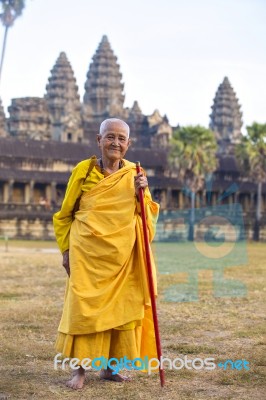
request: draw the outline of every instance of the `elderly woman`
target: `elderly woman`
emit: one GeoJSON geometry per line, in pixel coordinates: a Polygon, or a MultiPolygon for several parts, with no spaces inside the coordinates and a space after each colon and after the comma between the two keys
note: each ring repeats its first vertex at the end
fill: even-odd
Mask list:
{"type": "MultiPolygon", "coordinates": [[[[112,358],[119,359],[125,357],[130,360],[139,357],[156,357],[156,350],[150,301],[145,267],[143,259],[143,243],[138,195],[140,187],[145,189],[144,196],[150,240],[154,237],[159,205],[152,201],[145,173],[136,174],[135,164],[123,159],[130,144],[129,127],[124,121],[117,119],[107,119],[101,123],[97,141],[101,154],[100,158],[93,157],[80,163],[75,167],[69,180],[61,210],[54,215],[54,228],[58,245],[63,255],[63,265],[68,275],[63,311],[58,330],[56,350],[65,357],[76,359],[77,367],[67,385],[75,390],[83,387],[85,376],[85,370],[82,360],[103,357],[107,360],[112,358]]],[[[114,373],[109,364],[101,370],[100,377],[121,382],[129,379],[118,373],[114,373]]]]}

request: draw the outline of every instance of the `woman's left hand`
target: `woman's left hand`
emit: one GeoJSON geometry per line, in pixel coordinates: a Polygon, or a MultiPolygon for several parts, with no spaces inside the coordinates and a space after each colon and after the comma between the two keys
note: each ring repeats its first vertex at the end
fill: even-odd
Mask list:
{"type": "Polygon", "coordinates": [[[139,189],[142,188],[143,188],[144,191],[147,186],[148,188],[148,181],[146,176],[141,172],[134,177],[134,183],[136,196],[138,197],[139,193],[139,189]]]}

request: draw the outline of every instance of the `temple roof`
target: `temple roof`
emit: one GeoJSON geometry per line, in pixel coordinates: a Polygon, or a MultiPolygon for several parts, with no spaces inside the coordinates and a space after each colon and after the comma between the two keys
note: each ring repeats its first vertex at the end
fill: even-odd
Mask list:
{"type": "MultiPolygon", "coordinates": [[[[69,143],[53,141],[48,141],[26,140],[21,141],[17,139],[8,137],[10,138],[0,138],[0,155],[1,159],[9,158],[14,159],[23,159],[44,161],[45,160],[62,161],[73,165],[84,159],[88,158],[94,154],[99,155],[99,150],[96,142],[90,145],[79,143],[69,143]]],[[[163,149],[153,150],[136,148],[128,150],[126,158],[134,162],[138,159],[145,168],[158,168],[166,165],[167,155],[163,149]]]]}
{"type": "MultiPolygon", "coordinates": [[[[75,163],[87,158],[94,154],[99,155],[99,150],[96,141],[90,145],[79,143],[71,143],[52,141],[20,140],[11,137],[5,138],[0,138],[0,158],[10,157],[18,159],[25,158],[31,160],[37,159],[40,160],[45,160],[50,159],[56,161],[60,160],[66,162],[75,163]]],[[[137,148],[129,148],[126,158],[133,161],[138,160],[147,168],[154,167],[165,166],[167,161],[167,153],[165,149],[161,149],[137,148]]],[[[234,172],[238,173],[238,168],[236,160],[233,155],[218,155],[219,163],[218,171],[225,172],[234,172]]]]}
{"type": "MultiPolygon", "coordinates": [[[[68,180],[71,171],[74,165],[94,154],[99,155],[99,150],[97,144],[89,145],[78,143],[68,143],[52,141],[22,140],[14,138],[0,138],[0,158],[2,161],[2,165],[0,169],[0,180],[5,181],[9,179],[13,179],[18,182],[28,182],[32,180],[42,183],[47,183],[53,181],[65,185],[68,180]],[[54,164],[59,161],[66,164],[68,170],[60,171],[54,170],[54,164]],[[35,165],[31,170],[21,168],[21,160],[26,161],[35,165]],[[52,170],[43,170],[44,166],[51,161],[52,170]],[[38,163],[43,169],[38,168],[38,163]]],[[[149,176],[149,183],[151,187],[166,188],[181,188],[183,185],[179,182],[177,178],[164,176],[163,171],[167,163],[167,152],[163,149],[134,148],[128,150],[126,158],[134,163],[137,159],[145,169],[151,169],[155,170],[155,176],[149,176]]],[[[219,161],[219,167],[215,173],[217,177],[214,181],[213,189],[218,190],[226,190],[233,183],[234,177],[240,190],[246,192],[251,191],[256,192],[257,188],[256,182],[244,181],[243,182],[238,180],[239,173],[235,157],[232,155],[218,155],[219,161]],[[228,175],[230,179],[225,178],[228,175]]],[[[263,185],[263,192],[266,192],[266,185],[263,185]]]]}
{"type": "Polygon", "coordinates": [[[22,141],[14,138],[6,138],[4,139],[0,138],[0,157],[12,157],[18,159],[25,158],[31,160],[37,159],[40,160],[45,160],[50,159],[55,161],[59,160],[66,161],[73,161],[82,159],[88,157],[89,149],[83,144],[69,143],[53,141],[40,141],[27,139],[22,141]]]}
{"type": "Polygon", "coordinates": [[[228,77],[225,77],[222,83],[220,84],[216,93],[212,107],[212,112],[210,116],[210,127],[215,133],[218,141],[227,140],[233,143],[238,140],[241,135],[242,119],[242,114],[240,110],[240,106],[238,100],[234,91],[229,81],[228,77]]]}
{"type": "Polygon", "coordinates": [[[32,180],[41,183],[50,183],[54,181],[59,184],[65,184],[68,180],[70,175],[70,171],[66,172],[43,171],[32,170],[34,171],[16,169],[0,169],[0,180],[6,181],[10,179],[21,183],[28,182],[32,180]]]}

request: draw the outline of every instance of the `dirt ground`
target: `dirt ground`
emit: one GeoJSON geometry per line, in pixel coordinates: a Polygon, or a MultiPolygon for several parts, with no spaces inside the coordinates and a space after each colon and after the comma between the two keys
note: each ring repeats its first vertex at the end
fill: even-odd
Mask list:
{"type": "Polygon", "coordinates": [[[31,249],[21,243],[17,246],[9,246],[8,251],[0,243],[0,270],[1,274],[0,297],[0,338],[1,342],[0,355],[0,399],[93,399],[158,399],[203,400],[207,399],[260,400],[265,399],[266,386],[265,371],[265,305],[266,289],[265,280],[266,244],[248,244],[248,265],[225,269],[225,278],[241,280],[248,287],[246,296],[230,297],[213,297],[213,272],[208,270],[199,272],[199,300],[188,302],[165,302],[164,291],[173,281],[178,284],[186,281],[186,273],[172,275],[159,275],[158,314],[162,341],[163,355],[172,359],[214,358],[216,366],[213,370],[184,368],[177,370],[166,369],[166,384],[164,388],[160,387],[158,374],[149,375],[136,371],[127,373],[133,378],[131,382],[121,383],[101,381],[97,372],[88,371],[84,389],[80,391],[69,390],[64,384],[69,375],[69,371],[55,370],[53,362],[55,354],[54,343],[62,308],[65,282],[65,276],[61,264],[61,255],[54,249],[37,248],[31,249]],[[232,369],[230,366],[225,370],[217,365],[228,360],[247,360],[249,369],[232,369]]]}

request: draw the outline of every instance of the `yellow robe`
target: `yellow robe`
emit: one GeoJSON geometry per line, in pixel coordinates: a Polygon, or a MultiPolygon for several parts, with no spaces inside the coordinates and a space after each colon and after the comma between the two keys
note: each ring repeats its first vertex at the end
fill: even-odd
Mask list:
{"type": "MultiPolygon", "coordinates": [[[[156,357],[153,323],[152,318],[143,244],[142,224],[134,188],[135,164],[124,160],[124,167],[105,178],[94,168],[85,182],[81,185],[89,165],[88,159],[77,166],[69,182],[65,198],[60,212],[55,214],[54,219],[55,232],[59,246],[63,253],[69,246],[71,275],[67,282],[63,312],[55,349],[67,356],[82,359],[87,357],[91,359],[102,356],[119,358],[126,356],[131,359],[138,357],[156,357]],[[82,194],[79,211],[75,215],[74,222],[71,214],[80,186],[82,194]]],[[[158,204],[153,202],[147,188],[145,194],[145,203],[150,240],[154,238],[156,221],[158,214],[158,204]]],[[[153,273],[156,292],[156,272],[153,262],[153,273]]]]}

